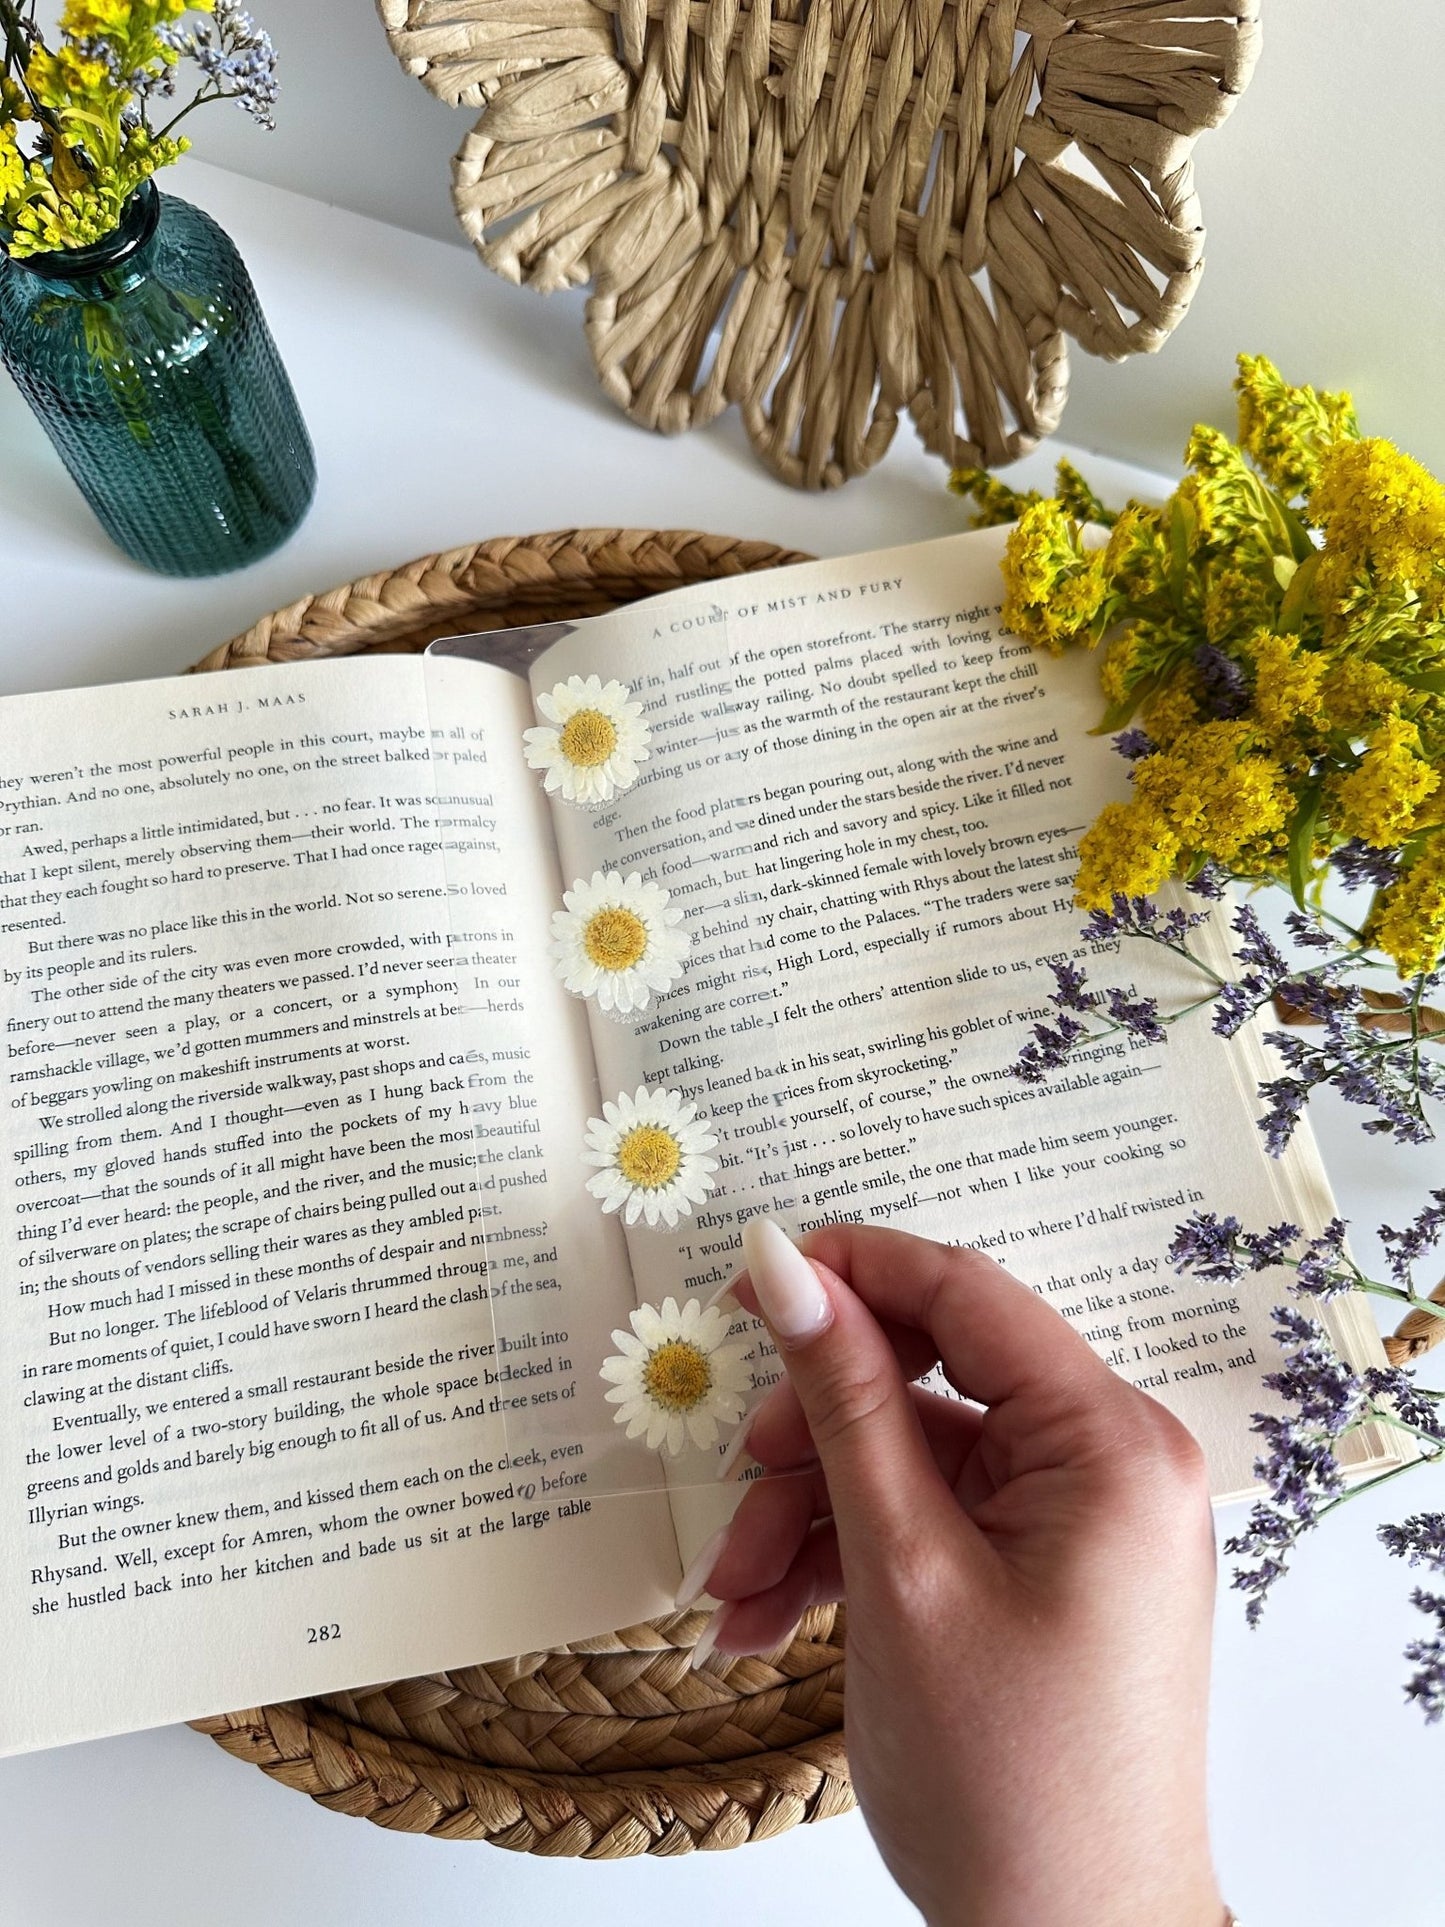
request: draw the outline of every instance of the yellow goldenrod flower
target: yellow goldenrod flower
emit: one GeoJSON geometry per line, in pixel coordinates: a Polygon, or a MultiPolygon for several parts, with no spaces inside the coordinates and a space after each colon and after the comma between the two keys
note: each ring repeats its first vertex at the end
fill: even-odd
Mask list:
{"type": "Polygon", "coordinates": [[[1253,637],[1248,645],[1254,668],[1253,715],[1270,736],[1284,736],[1300,725],[1311,728],[1322,720],[1324,706],[1320,685],[1329,666],[1327,659],[1302,649],[1296,639],[1263,631],[1253,637]]]}
{"type": "Polygon", "coordinates": [[[1238,440],[1274,488],[1289,498],[1308,493],[1314,484],[1320,453],[1333,442],[1359,436],[1352,399],[1348,393],[1319,391],[1309,386],[1286,385],[1275,366],[1264,356],[1239,355],[1238,375],[1234,385],[1238,400],[1238,440]]]}
{"type": "Polygon", "coordinates": [[[1417,462],[1380,437],[1338,442],[1323,452],[1308,509],[1325,534],[1325,555],[1321,567],[1322,588],[1337,599],[1351,579],[1369,571],[1378,582],[1407,586],[1419,592],[1437,582],[1445,566],[1445,488],[1417,462]]]}
{"type": "Polygon", "coordinates": [[[1005,627],[1057,655],[1068,644],[1083,640],[1101,609],[1106,586],[1101,553],[1083,550],[1078,531],[1057,502],[1047,498],[1025,507],[1008,539],[1002,564],[1005,589],[1002,618],[1005,627]]]}
{"type": "Polygon", "coordinates": [[[1420,826],[1417,810],[1440,786],[1440,774],[1421,758],[1419,729],[1404,717],[1388,717],[1367,737],[1365,755],[1354,770],[1332,777],[1327,786],[1337,829],[1342,836],[1355,837],[1378,848],[1393,848],[1420,826]]]}
{"type": "Polygon", "coordinates": [[[1215,549],[1233,549],[1236,561],[1242,548],[1246,553],[1269,553],[1267,509],[1261,483],[1240,450],[1218,430],[1200,423],[1192,431],[1184,456],[1192,472],[1176,491],[1176,498],[1188,504],[1196,515],[1198,542],[1215,549]]]}
{"type": "Polygon", "coordinates": [[[1113,526],[1104,552],[1103,569],[1112,587],[1132,601],[1143,602],[1158,594],[1165,587],[1169,570],[1169,548],[1159,512],[1131,503],[1119,515],[1113,526]]]}
{"type": "Polygon", "coordinates": [[[1114,513],[1108,510],[1080,472],[1064,458],[1057,463],[1055,478],[1055,495],[1067,514],[1074,520],[1082,524],[1112,525],[1118,518],[1114,513]]]}
{"type": "Polygon", "coordinates": [[[79,38],[103,35],[120,36],[130,30],[132,10],[131,0],[66,0],[60,23],[62,32],[79,38]]]}
{"type": "Polygon", "coordinates": [[[950,492],[971,499],[976,507],[969,524],[972,528],[999,526],[1015,522],[1025,508],[1043,499],[1037,491],[1018,492],[986,470],[978,468],[958,468],[950,473],[948,484],[950,492]]]}
{"type": "Polygon", "coordinates": [[[1404,683],[1368,657],[1350,654],[1328,662],[1321,683],[1322,707],[1330,725],[1352,738],[1361,737],[1386,719],[1399,714],[1402,706],[1415,700],[1414,693],[1404,683]]]}
{"type": "Polygon", "coordinates": [[[1168,748],[1184,730],[1197,724],[1201,719],[1197,701],[1198,681],[1191,668],[1185,667],[1174,674],[1144,705],[1143,720],[1150,739],[1161,748],[1168,748]]]}
{"type": "Polygon", "coordinates": [[[1210,568],[1207,573],[1202,612],[1204,630],[1209,641],[1217,645],[1271,624],[1277,614],[1280,597],[1279,585],[1272,575],[1226,564],[1210,568]]]}
{"type": "Polygon", "coordinates": [[[1445,951],[1445,831],[1430,837],[1417,858],[1381,896],[1370,925],[1370,934],[1375,944],[1395,961],[1402,979],[1435,969],[1445,951]]]}
{"type": "Polygon", "coordinates": [[[1179,854],[1179,840],[1163,816],[1138,800],[1108,803],[1079,842],[1080,865],[1075,884],[1075,900],[1082,909],[1109,909],[1115,895],[1146,896],[1156,891],[1171,874],[1179,854]]]}
{"type": "Polygon", "coordinates": [[[1286,773],[1276,759],[1256,752],[1254,731],[1249,722],[1209,720],[1179,731],[1168,749],[1135,765],[1135,796],[1165,819],[1189,855],[1207,857],[1226,865],[1238,864],[1251,875],[1264,865],[1293,814],[1295,803],[1286,773]]]}

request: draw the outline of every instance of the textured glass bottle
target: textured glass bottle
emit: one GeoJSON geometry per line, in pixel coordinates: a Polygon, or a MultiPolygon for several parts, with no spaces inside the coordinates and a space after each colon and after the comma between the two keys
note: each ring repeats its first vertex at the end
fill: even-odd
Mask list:
{"type": "Polygon", "coordinates": [[[92,248],[12,260],[0,250],[0,354],[107,532],[133,558],[164,573],[205,576],[242,566],[275,549],[300,523],[313,496],[315,469],[311,442],[244,265],[229,238],[205,213],[147,183],[129,200],[117,230],[92,248]]]}

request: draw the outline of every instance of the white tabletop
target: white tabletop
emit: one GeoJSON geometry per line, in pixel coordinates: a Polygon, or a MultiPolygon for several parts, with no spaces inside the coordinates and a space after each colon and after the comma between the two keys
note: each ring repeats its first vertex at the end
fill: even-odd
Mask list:
{"type": "MultiPolygon", "coordinates": [[[[211,210],[236,239],[252,271],[317,443],[321,482],[313,514],[287,548],[249,570],[211,582],[175,582],[144,573],[117,556],[90,517],[12,385],[0,378],[0,693],[169,673],[296,596],[482,536],[591,524],[701,527],[836,554],[954,531],[961,511],[905,426],[879,472],[829,497],[796,493],[771,480],[751,456],[735,416],[678,441],[644,437],[599,396],[583,345],[580,297],[540,299],[496,283],[462,250],[188,161],[168,185],[211,210]]],[[[326,1812],[179,1727],[0,1763],[0,1921],[19,1927],[242,1927],[371,1927],[583,1919],[605,1927],[648,1917],[720,1927],[747,1920],[883,1924],[917,1918],[891,1885],[857,1815],[728,1854],[607,1865],[539,1860],[386,1832],[326,1812]]],[[[1445,1768],[1445,1728],[1428,1731],[1402,1700],[1403,1647],[1424,1625],[1406,1602],[1412,1578],[1374,1544],[1376,1523],[1441,1500],[1424,1482],[1362,1496],[1302,1553],[1256,1634],[1248,1634],[1222,1562],[1213,1735],[1213,1821],[1224,1890],[1251,1927],[1308,1921],[1311,1927],[1417,1927],[1442,1915],[1433,1815],[1445,1768]]],[[[1363,1137],[1351,1119],[1327,1112],[1320,1134],[1341,1203],[1363,1228],[1405,1219],[1440,1159],[1363,1137]]],[[[1108,491],[1150,480],[1091,455],[1083,464],[1108,491]]],[[[1049,456],[1033,458],[1009,479],[1044,480],[1049,456]]],[[[1220,1516],[1221,1538],[1240,1524],[1239,1508],[1220,1516]]]]}

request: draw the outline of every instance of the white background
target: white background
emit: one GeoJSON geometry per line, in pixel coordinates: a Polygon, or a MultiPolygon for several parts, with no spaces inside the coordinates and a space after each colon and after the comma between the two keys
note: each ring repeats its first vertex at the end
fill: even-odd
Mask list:
{"type": "MultiPolygon", "coordinates": [[[[836,497],[810,499],[775,486],[753,463],[733,421],[677,443],[643,439],[595,394],[572,296],[545,304],[487,278],[463,251],[188,163],[168,185],[212,208],[237,238],[259,285],[317,439],[323,482],[315,511],[291,546],[251,570],[210,584],[167,583],[126,566],[91,524],[13,388],[0,384],[0,691],[168,672],[290,598],[431,549],[508,531],[587,523],[703,526],[838,553],[956,528],[958,512],[905,432],[880,472],[836,497]]],[[[1237,117],[1199,150],[1212,264],[1186,329],[1157,362],[1106,369],[1080,361],[1074,439],[1167,462],[1196,411],[1225,421],[1228,359],[1241,344],[1270,350],[1297,376],[1356,386],[1370,421],[1445,467],[1445,410],[1424,359],[1441,326],[1440,82],[1445,33],[1432,8],[1391,0],[1272,0],[1265,62],[1237,117]]],[[[889,1922],[913,1917],[891,1888],[856,1816],[727,1855],[610,1866],[547,1862],[384,1833],[321,1810],[180,1728],[0,1763],[0,1922],[17,1927],[186,1927],[198,1920],[364,1927],[542,1919],[889,1922]]],[[[1237,1599],[1221,1597],[1214,1721],[1213,1817],[1224,1888],[1249,1923],[1414,1927],[1443,1917],[1432,1822],[1445,1772],[1445,1731],[1428,1732],[1401,1702],[1402,1646],[1423,1624],[1405,1603],[1410,1575],[1373,1545],[1374,1523],[1430,1501],[1430,1487],[1358,1499],[1300,1558],[1258,1634],[1247,1635],[1237,1599]]],[[[267,14],[289,52],[289,122],[272,148],[237,117],[204,129],[204,150],[240,167],[282,166],[297,187],[445,234],[445,158],[462,124],[397,72],[360,0],[274,0],[267,14]]],[[[1439,1158],[1409,1157],[1327,1116],[1324,1148],[1343,1201],[1367,1225],[1401,1219],[1439,1158]]]]}

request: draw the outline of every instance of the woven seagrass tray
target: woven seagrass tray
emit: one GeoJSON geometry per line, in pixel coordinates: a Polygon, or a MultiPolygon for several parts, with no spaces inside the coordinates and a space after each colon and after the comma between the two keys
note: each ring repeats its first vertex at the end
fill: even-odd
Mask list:
{"type": "MultiPolygon", "coordinates": [[[[689,1651],[707,1621],[695,1610],[600,1635],[577,1644],[316,1698],[232,1712],[192,1723],[232,1754],[329,1808],[397,1829],[546,1855],[605,1859],[733,1847],[848,1810],[854,1804],[842,1742],[843,1609],[813,1609],[784,1652],[689,1669],[689,1651]]],[[[688,532],[590,529],[494,540],[427,557],[294,603],[207,655],[195,668],[211,672],[331,655],[418,650],[439,636],[592,614],[665,588],[806,559],[773,545],[688,532]]]]}

